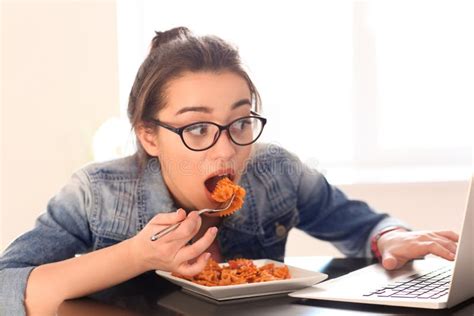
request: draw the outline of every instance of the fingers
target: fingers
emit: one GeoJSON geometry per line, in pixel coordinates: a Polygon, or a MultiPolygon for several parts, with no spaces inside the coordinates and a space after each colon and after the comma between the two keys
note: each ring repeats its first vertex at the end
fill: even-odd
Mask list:
{"type": "Polygon", "coordinates": [[[186,239],[187,241],[191,239],[198,231],[201,225],[201,219],[199,215],[196,211],[192,211],[194,212],[189,213],[185,220],[182,222],[176,231],[174,235],[175,238],[180,239],[186,239]]]}
{"type": "MultiPolygon", "coordinates": [[[[451,231],[438,231],[436,232],[426,233],[420,236],[419,240],[425,242],[433,242],[437,243],[448,250],[453,254],[457,253],[456,252],[457,246],[457,242],[459,238],[459,236],[455,233],[451,231]]],[[[439,248],[434,246],[430,246],[430,247],[434,247],[434,249],[439,248]]]]}
{"type": "Polygon", "coordinates": [[[411,253],[414,255],[413,258],[424,256],[428,254],[433,254],[448,260],[454,260],[455,254],[448,249],[444,247],[439,243],[434,241],[429,241],[425,242],[420,242],[418,247],[415,247],[413,252],[411,253]]]}
{"type": "Polygon", "coordinates": [[[456,253],[457,246],[456,242],[450,240],[446,238],[440,238],[434,237],[432,240],[438,243],[448,250],[453,253],[456,253]]]}
{"type": "Polygon", "coordinates": [[[187,246],[180,250],[176,257],[176,260],[181,261],[187,261],[196,258],[210,247],[216,236],[218,231],[216,227],[210,227],[202,237],[197,241],[191,245],[187,246]]]}
{"type": "Polygon", "coordinates": [[[385,269],[389,270],[393,270],[397,268],[398,266],[398,261],[395,256],[394,256],[388,251],[387,251],[383,254],[382,259],[382,264],[385,269]]]}
{"type": "Polygon", "coordinates": [[[179,267],[177,272],[183,275],[188,276],[193,276],[201,272],[205,267],[211,255],[210,253],[204,253],[199,256],[199,257],[195,262],[191,264],[187,262],[184,263],[179,267]]]}
{"type": "Polygon", "coordinates": [[[438,256],[447,260],[454,261],[459,237],[456,233],[449,231],[438,231],[434,232],[428,231],[424,232],[402,232],[391,235],[391,238],[384,239],[380,238],[379,243],[382,242],[382,246],[380,249],[382,253],[382,264],[385,269],[390,270],[397,269],[403,266],[407,261],[425,256],[431,254],[438,256]]]}
{"type": "Polygon", "coordinates": [[[456,233],[452,231],[436,231],[435,233],[446,238],[450,239],[451,241],[458,242],[459,240],[459,235],[456,233]]]}
{"type": "Polygon", "coordinates": [[[159,225],[170,225],[182,221],[186,218],[186,213],[183,209],[179,209],[175,212],[165,213],[160,213],[154,216],[149,222],[150,224],[159,225]]]}
{"type": "Polygon", "coordinates": [[[198,232],[201,225],[201,219],[199,215],[196,211],[192,211],[194,212],[189,213],[185,220],[183,220],[176,230],[163,237],[163,240],[167,242],[172,243],[176,250],[186,245],[189,240],[198,232]]]}

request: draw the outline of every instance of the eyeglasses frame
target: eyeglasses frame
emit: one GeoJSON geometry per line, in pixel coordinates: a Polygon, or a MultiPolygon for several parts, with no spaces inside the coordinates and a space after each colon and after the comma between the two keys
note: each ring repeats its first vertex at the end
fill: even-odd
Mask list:
{"type": "Polygon", "coordinates": [[[148,121],[158,126],[162,127],[171,131],[179,135],[184,145],[189,149],[193,151],[204,151],[210,148],[216,144],[220,137],[223,131],[227,130],[230,140],[235,144],[241,146],[247,146],[255,142],[261,135],[263,131],[264,127],[268,120],[256,112],[250,111],[251,115],[238,118],[232,121],[226,125],[221,125],[214,122],[208,121],[201,121],[188,124],[181,127],[174,127],[158,120],[153,118],[148,119],[148,121]],[[204,123],[213,125],[218,127],[218,133],[211,145],[205,148],[201,149],[194,149],[187,145],[184,139],[183,134],[184,130],[190,126],[204,123]],[[229,127],[234,123],[240,120],[247,118],[256,118],[260,120],[262,124],[262,127],[259,134],[257,136],[253,141],[246,144],[240,144],[235,141],[232,137],[231,133],[229,133],[229,127]]]}

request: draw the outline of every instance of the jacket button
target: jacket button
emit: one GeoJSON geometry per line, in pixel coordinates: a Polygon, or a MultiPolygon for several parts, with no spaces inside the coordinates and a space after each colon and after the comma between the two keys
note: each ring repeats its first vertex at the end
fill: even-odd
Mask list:
{"type": "Polygon", "coordinates": [[[278,237],[282,237],[286,236],[287,230],[285,226],[280,224],[276,224],[276,234],[278,237]]]}

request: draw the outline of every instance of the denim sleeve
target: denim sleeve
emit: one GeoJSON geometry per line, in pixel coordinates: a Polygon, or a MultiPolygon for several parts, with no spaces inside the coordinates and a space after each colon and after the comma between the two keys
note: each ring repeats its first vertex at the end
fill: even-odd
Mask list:
{"type": "Polygon", "coordinates": [[[60,261],[73,257],[77,253],[85,252],[90,249],[91,237],[87,216],[91,205],[90,183],[86,174],[80,171],[74,175],[69,183],[54,197],[49,201],[46,211],[36,220],[35,227],[30,231],[20,236],[9,245],[0,258],[0,315],[25,315],[24,302],[26,285],[29,275],[34,268],[43,264],[60,261]]]}
{"type": "Polygon", "coordinates": [[[297,192],[297,201],[300,218],[298,228],[319,239],[331,242],[337,249],[347,256],[356,257],[371,257],[370,244],[371,237],[385,227],[394,225],[407,227],[404,223],[386,214],[376,212],[366,202],[350,199],[339,189],[329,184],[322,174],[310,168],[297,160],[299,171],[293,179],[297,192]]]}

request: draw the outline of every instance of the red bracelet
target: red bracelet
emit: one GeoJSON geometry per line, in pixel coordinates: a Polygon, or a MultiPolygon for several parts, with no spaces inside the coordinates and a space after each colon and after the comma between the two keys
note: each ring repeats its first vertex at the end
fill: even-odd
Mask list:
{"type": "Polygon", "coordinates": [[[375,258],[380,262],[382,261],[382,256],[378,247],[378,242],[381,237],[385,234],[398,229],[404,229],[403,227],[399,226],[391,226],[386,228],[385,228],[380,231],[375,235],[372,237],[371,242],[371,250],[375,258]]]}

